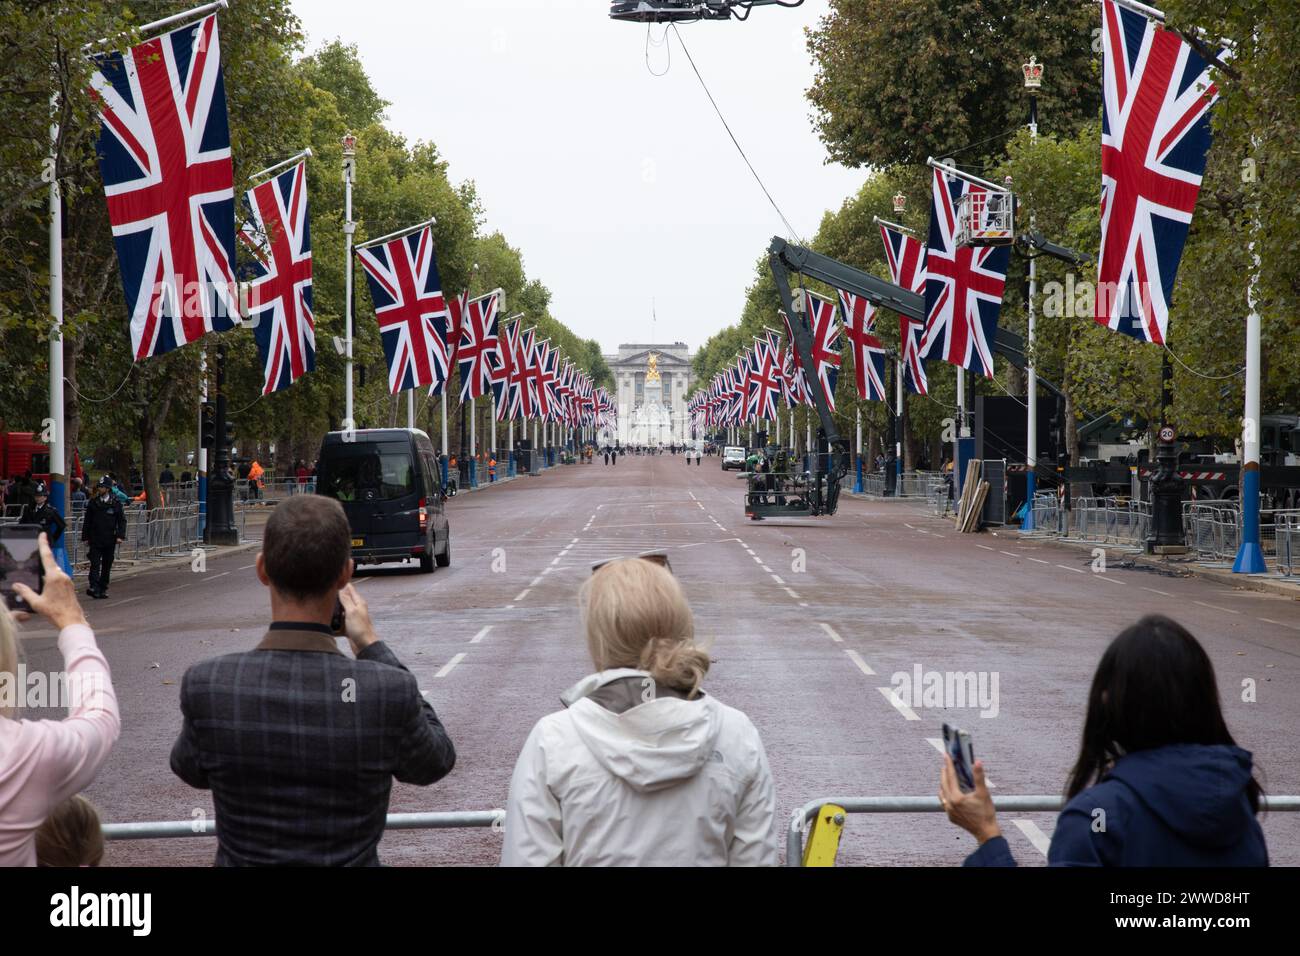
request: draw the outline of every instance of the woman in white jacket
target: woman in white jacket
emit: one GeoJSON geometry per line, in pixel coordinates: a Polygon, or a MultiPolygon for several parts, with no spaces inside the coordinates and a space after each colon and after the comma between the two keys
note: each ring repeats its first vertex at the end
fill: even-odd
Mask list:
{"type": "Polygon", "coordinates": [[[584,585],[580,595],[588,646],[596,670],[561,696],[567,709],[545,716],[534,726],[519,757],[512,778],[504,828],[503,865],[669,865],[673,866],[776,865],[775,789],[761,739],[746,715],[704,694],[699,687],[711,661],[694,643],[693,617],[680,586],[666,568],[641,558],[604,564],[584,585]]]}

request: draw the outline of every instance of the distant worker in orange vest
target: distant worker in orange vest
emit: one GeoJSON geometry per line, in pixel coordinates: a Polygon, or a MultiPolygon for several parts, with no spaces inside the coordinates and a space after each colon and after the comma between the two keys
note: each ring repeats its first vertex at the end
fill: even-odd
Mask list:
{"type": "Polygon", "coordinates": [[[491,456],[488,461],[489,483],[494,482],[496,477],[496,469],[497,463],[495,457],[491,456]]]}
{"type": "Polygon", "coordinates": [[[255,458],[250,465],[248,476],[248,486],[250,498],[261,498],[261,478],[264,472],[263,468],[255,458]]]}

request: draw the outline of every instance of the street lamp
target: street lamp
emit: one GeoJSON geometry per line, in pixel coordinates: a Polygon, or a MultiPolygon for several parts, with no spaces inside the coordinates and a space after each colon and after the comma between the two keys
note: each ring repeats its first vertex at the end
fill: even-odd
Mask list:
{"type": "MultiPolygon", "coordinates": [[[[1025,513],[1021,526],[1021,531],[1030,532],[1037,530],[1032,507],[1036,492],[1037,442],[1037,384],[1036,361],[1034,357],[1036,281],[1036,256],[1030,255],[1028,266],[1027,339],[1027,411],[1025,513]]],[[[1030,93],[1029,120],[1028,126],[1032,144],[1036,145],[1038,127],[1037,118],[1037,91],[1041,86],[1044,68],[1032,55],[1029,62],[1022,65],[1025,89],[1030,93]]],[[[1034,229],[1035,215],[1031,208],[1030,231],[1034,229]]],[[[1007,177],[1007,189],[1010,194],[1010,177],[1007,177]]]]}
{"type": "Polygon", "coordinates": [[[353,385],[353,267],[352,242],[356,224],[352,219],[352,187],[355,176],[355,160],[357,137],[348,132],[342,139],[342,172],[345,185],[345,216],[343,226],[345,237],[345,329],[346,369],[345,410],[344,430],[349,432],[355,429],[353,385]]]}

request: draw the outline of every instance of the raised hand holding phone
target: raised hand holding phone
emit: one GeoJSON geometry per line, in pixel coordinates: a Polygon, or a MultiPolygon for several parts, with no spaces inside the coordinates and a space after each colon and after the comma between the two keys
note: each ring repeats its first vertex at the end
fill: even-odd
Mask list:
{"type": "Polygon", "coordinates": [[[60,567],[50,548],[46,534],[40,533],[38,540],[38,546],[43,569],[44,581],[42,589],[39,593],[22,583],[14,584],[14,592],[22,598],[31,611],[44,617],[60,630],[74,624],[87,624],[86,619],[78,601],[72,580],[60,567]]]}

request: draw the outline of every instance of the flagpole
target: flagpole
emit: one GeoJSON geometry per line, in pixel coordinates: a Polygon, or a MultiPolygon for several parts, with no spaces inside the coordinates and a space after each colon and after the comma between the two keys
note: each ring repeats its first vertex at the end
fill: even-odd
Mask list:
{"type": "Polygon", "coordinates": [[[208,390],[206,349],[200,349],[200,380],[199,437],[196,455],[198,522],[198,535],[202,540],[205,531],[207,506],[207,449],[203,443],[203,410],[208,398],[208,390]]]}
{"type": "MultiPolygon", "coordinates": [[[[1033,508],[1033,501],[1036,493],[1037,439],[1037,373],[1034,352],[1036,329],[1035,305],[1037,292],[1036,281],[1036,256],[1030,256],[1028,266],[1027,340],[1027,413],[1025,510],[1021,525],[1021,532],[1031,532],[1036,530],[1033,508]]],[[[1030,62],[1022,66],[1025,86],[1030,92],[1029,130],[1032,146],[1036,146],[1038,123],[1037,89],[1041,86],[1042,68],[1032,56],[1030,62]]],[[[1031,211],[1030,230],[1035,231],[1036,213],[1031,211]]]]}
{"type": "MultiPolygon", "coordinates": [[[[151,31],[186,19],[192,16],[200,16],[219,9],[227,9],[229,0],[216,0],[210,3],[142,25],[136,29],[136,34],[145,34],[151,31]]],[[[93,47],[105,44],[123,34],[112,37],[105,37],[84,45],[83,50],[88,50],[93,47]]]]}
{"type": "Polygon", "coordinates": [[[345,241],[345,390],[345,415],[343,425],[345,431],[355,430],[354,399],[353,287],[353,237],[356,225],[352,218],[352,189],[355,172],[355,151],[356,137],[349,133],[342,138],[342,164],[345,187],[345,216],[343,226],[345,241]]]}
{"type": "MultiPolygon", "coordinates": [[[[50,471],[49,503],[61,517],[66,514],[64,484],[66,474],[65,421],[63,381],[63,332],[62,201],[57,172],[59,137],[58,113],[59,97],[57,92],[51,97],[52,119],[50,127],[49,208],[50,214],[49,239],[49,307],[51,322],[49,346],[49,430],[51,434],[49,445],[50,471]]],[[[72,574],[62,537],[54,549],[60,564],[66,573],[72,574]]]]}
{"type": "Polygon", "coordinates": [[[1246,372],[1241,462],[1241,541],[1232,569],[1234,573],[1253,574],[1263,573],[1267,570],[1260,543],[1260,484],[1261,338],[1262,322],[1257,303],[1257,286],[1260,270],[1260,256],[1258,251],[1259,211],[1257,206],[1249,250],[1253,265],[1247,288],[1248,312],[1246,327],[1246,372]]]}
{"type": "Polygon", "coordinates": [[[476,430],[475,399],[471,396],[468,400],[467,412],[469,416],[469,465],[470,487],[474,487],[477,483],[477,453],[476,430]]]}
{"type": "Polygon", "coordinates": [[[414,389],[407,389],[407,429],[415,429],[415,408],[414,389]]]}

